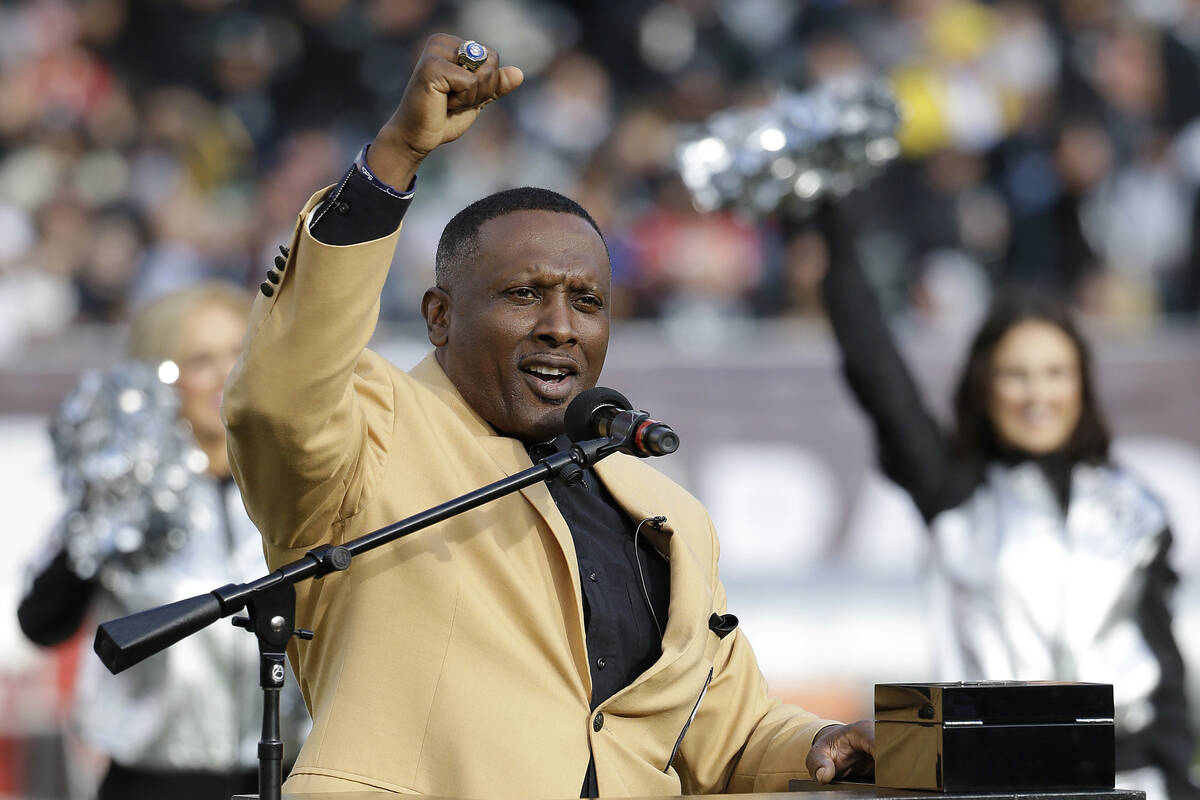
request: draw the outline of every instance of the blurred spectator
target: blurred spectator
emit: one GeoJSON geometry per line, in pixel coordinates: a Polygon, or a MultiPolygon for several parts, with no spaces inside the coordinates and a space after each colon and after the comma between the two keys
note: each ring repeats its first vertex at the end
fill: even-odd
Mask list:
{"type": "MultiPolygon", "coordinates": [[[[253,579],[267,571],[256,528],[247,520],[229,471],[219,406],[224,380],[238,355],[249,309],[246,292],[226,284],[209,282],[166,295],[147,306],[135,321],[128,351],[139,363],[119,366],[102,377],[91,373],[63,403],[51,426],[56,452],[70,504],[18,608],[21,630],[35,643],[48,647],[70,639],[85,622],[100,622],[191,597],[204,588],[253,579]]],[[[75,693],[74,723],[83,742],[110,760],[98,794],[100,800],[146,798],[205,798],[252,790],[257,786],[256,745],[261,733],[257,648],[252,638],[230,627],[214,625],[114,677],[94,658],[84,659],[75,693]]],[[[293,755],[308,723],[294,681],[283,697],[285,731],[293,755]]]]}
{"type": "Polygon", "coordinates": [[[692,207],[682,184],[676,177],[659,180],[652,209],[647,210],[628,230],[626,242],[632,250],[632,275],[630,279],[639,296],[638,306],[649,313],[678,318],[700,317],[704,319],[746,315],[748,294],[762,276],[763,254],[761,236],[747,222],[729,214],[700,214],[692,207]]]}
{"type": "Polygon", "coordinates": [[[1188,775],[1197,748],[1190,722],[1183,658],[1172,630],[1175,589],[1180,579],[1168,560],[1174,536],[1165,508],[1138,476],[1111,460],[1109,431],[1093,382],[1091,357],[1064,304],[1040,292],[999,293],[973,338],[955,390],[953,429],[942,431],[897,349],[854,254],[853,205],[826,215],[834,255],[822,287],[848,384],[874,426],[879,468],[911,497],[930,532],[930,618],[941,680],[1046,680],[1109,683],[1113,688],[1117,785],[1142,789],[1154,800],[1198,800],[1200,789],[1188,775]]]}

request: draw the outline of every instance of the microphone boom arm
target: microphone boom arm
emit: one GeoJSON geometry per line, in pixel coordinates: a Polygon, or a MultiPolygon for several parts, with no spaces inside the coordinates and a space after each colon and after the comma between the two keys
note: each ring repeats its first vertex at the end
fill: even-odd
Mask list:
{"type": "Polygon", "coordinates": [[[97,630],[94,649],[107,668],[115,674],[151,656],[222,617],[229,616],[246,608],[252,597],[281,583],[292,584],[348,568],[352,557],[539,482],[551,479],[573,466],[586,468],[620,449],[626,442],[613,436],[575,443],[570,449],[553,453],[530,468],[404,519],[363,535],[343,545],[324,545],[264,576],[245,584],[228,584],[201,595],[105,622],[97,630]]]}

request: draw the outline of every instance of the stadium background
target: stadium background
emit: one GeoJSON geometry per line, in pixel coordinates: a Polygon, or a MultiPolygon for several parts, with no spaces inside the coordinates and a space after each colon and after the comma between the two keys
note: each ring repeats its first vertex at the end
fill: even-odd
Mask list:
{"type": "Polygon", "coordinates": [[[1172,509],[1181,586],[1175,622],[1200,714],[1200,335],[1200,248],[1196,238],[1200,173],[1200,3],[1183,0],[962,1],[621,0],[567,3],[506,0],[11,0],[0,4],[0,498],[7,547],[0,579],[0,797],[82,797],[96,764],[62,729],[74,658],[91,657],[87,641],[44,654],[22,641],[13,614],[24,570],[61,508],[44,422],[81,371],[118,360],[128,314],[161,292],[213,275],[256,287],[305,197],[336,178],[395,105],[425,36],[440,29],[478,38],[526,71],[527,85],[487,111],[471,133],[427,162],[385,294],[376,345],[401,363],[413,362],[425,348],[416,312],[442,224],[466,202],[513,183],[551,186],[580,200],[600,220],[613,252],[616,325],[605,380],[678,429],[684,447],[659,463],[707,502],[721,532],[730,606],[752,638],[773,689],[825,713],[853,717],[868,714],[872,682],[927,678],[937,632],[925,628],[922,607],[923,532],[908,500],[873,471],[869,429],[842,386],[817,296],[826,261],[820,235],[692,211],[670,160],[679,125],[838,76],[882,76],[890,82],[904,112],[903,157],[871,188],[874,213],[862,222],[861,255],[933,407],[944,414],[969,331],[998,282],[1031,281],[1073,300],[1095,345],[1101,394],[1118,436],[1117,456],[1144,475],[1172,509]],[[834,587],[852,589],[850,601],[829,602],[834,587]]]}

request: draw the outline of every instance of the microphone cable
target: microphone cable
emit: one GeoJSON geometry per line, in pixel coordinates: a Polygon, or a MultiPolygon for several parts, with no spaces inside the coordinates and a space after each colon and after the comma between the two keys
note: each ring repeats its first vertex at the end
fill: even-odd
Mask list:
{"type": "Polygon", "coordinates": [[[648,523],[657,529],[661,529],[661,525],[666,521],[666,517],[661,515],[643,518],[635,528],[633,539],[634,554],[642,593],[659,636],[660,643],[663,636],[663,629],[658,619],[648,593],[638,547],[638,537],[642,526],[648,523]]]}

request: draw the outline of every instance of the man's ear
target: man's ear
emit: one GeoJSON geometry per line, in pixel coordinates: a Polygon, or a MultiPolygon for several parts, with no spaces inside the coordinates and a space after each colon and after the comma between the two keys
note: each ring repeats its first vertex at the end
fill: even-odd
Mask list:
{"type": "Polygon", "coordinates": [[[424,293],[421,304],[422,314],[426,322],[428,338],[432,345],[438,348],[445,346],[449,340],[450,314],[450,305],[451,299],[449,293],[439,287],[431,287],[424,293]]]}

